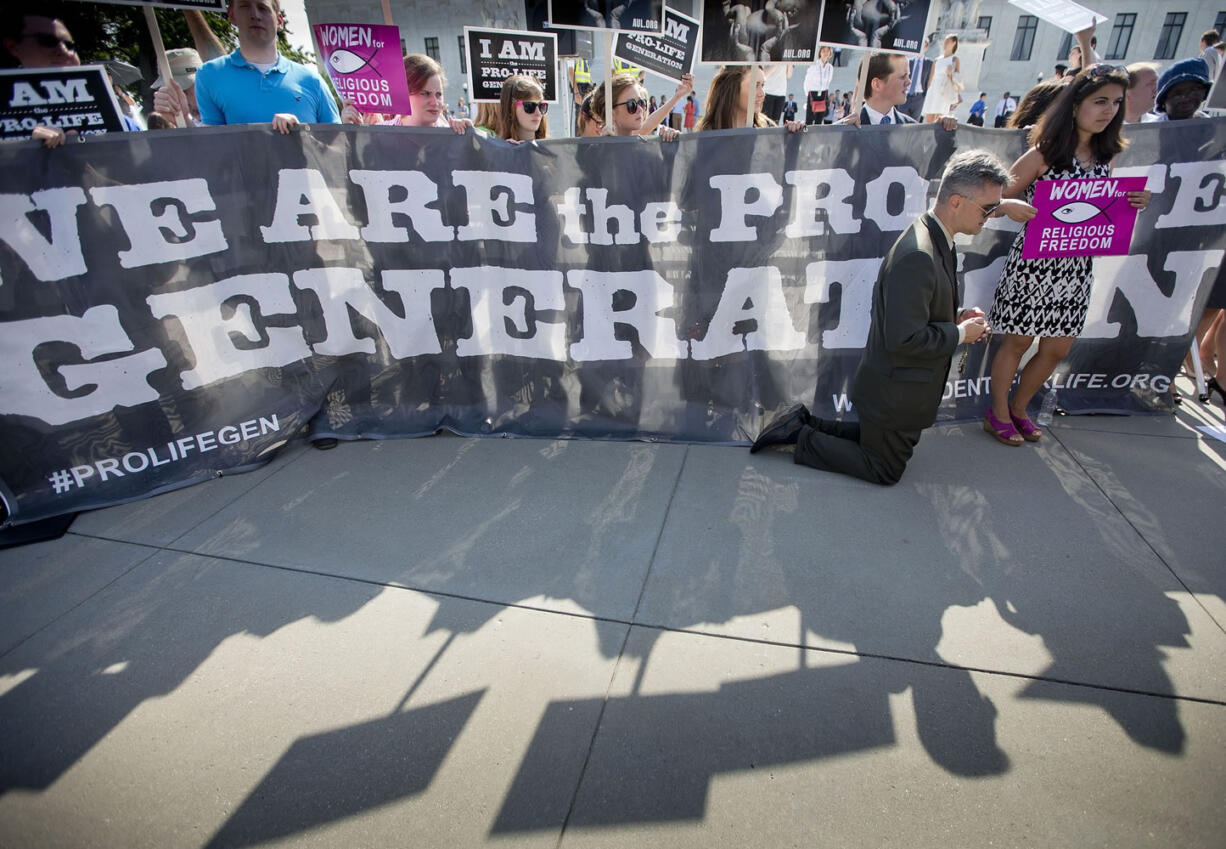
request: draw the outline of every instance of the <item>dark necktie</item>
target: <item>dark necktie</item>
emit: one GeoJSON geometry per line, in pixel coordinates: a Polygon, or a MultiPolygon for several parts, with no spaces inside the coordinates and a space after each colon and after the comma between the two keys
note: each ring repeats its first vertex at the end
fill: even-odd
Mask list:
{"type": "Polygon", "coordinates": [[[887,114],[882,119],[880,123],[882,125],[887,125],[892,123],[891,116],[887,114]]]}
{"type": "Polygon", "coordinates": [[[948,272],[953,285],[954,295],[954,312],[956,317],[958,310],[959,296],[957,276],[956,272],[957,264],[956,250],[951,243],[947,263],[948,272]]]}

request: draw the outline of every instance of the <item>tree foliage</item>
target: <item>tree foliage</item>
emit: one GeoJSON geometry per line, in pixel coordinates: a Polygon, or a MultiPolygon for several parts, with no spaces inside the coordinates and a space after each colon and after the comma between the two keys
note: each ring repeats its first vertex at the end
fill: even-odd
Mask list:
{"type": "MultiPolygon", "coordinates": [[[[127,62],[140,70],[143,80],[131,87],[147,102],[151,100],[150,85],[158,76],[152,38],[148,29],[143,9],[139,7],[91,2],[71,2],[62,4],[47,12],[63,19],[78,45],[79,54],[83,63],[99,63],[111,59],[127,62]]],[[[195,46],[184,15],[180,10],[159,8],[154,10],[165,48],[170,49],[195,46]]],[[[237,33],[224,14],[205,13],[204,17],[227,51],[237,49],[237,33]]],[[[301,42],[299,37],[284,28],[278,32],[278,50],[292,61],[311,65],[314,61],[303,49],[290,46],[290,38],[301,42]]]]}

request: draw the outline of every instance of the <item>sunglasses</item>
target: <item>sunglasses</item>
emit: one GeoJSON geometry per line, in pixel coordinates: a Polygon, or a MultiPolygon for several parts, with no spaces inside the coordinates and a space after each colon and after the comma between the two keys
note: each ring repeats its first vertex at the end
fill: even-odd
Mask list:
{"type": "Polygon", "coordinates": [[[646,110],[648,106],[648,101],[644,99],[638,98],[628,100],[613,104],[614,108],[624,105],[628,113],[632,115],[636,113],[640,108],[646,110]]]}
{"type": "Polygon", "coordinates": [[[548,112],[549,103],[541,101],[516,101],[516,106],[522,106],[526,114],[533,115],[538,109],[543,116],[548,112]]]}
{"type": "Polygon", "coordinates": [[[997,210],[1001,203],[994,204],[988,207],[983,206],[967,196],[963,195],[964,198],[978,208],[984,215],[985,219],[989,217],[997,210]]]}
{"type": "Polygon", "coordinates": [[[1093,78],[1118,74],[1127,75],[1127,69],[1123,66],[1110,65],[1099,63],[1092,66],[1086,71],[1087,77],[1093,78]]]}
{"type": "Polygon", "coordinates": [[[76,53],[76,45],[74,41],[67,39],[63,39],[51,34],[45,33],[33,33],[24,35],[25,38],[32,39],[41,47],[49,49],[57,48],[62,44],[69,52],[76,53]]]}

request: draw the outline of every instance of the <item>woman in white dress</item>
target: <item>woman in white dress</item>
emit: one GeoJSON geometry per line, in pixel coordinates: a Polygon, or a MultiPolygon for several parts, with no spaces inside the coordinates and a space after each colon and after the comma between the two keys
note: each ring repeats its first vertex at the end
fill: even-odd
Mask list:
{"type": "Polygon", "coordinates": [[[958,36],[950,34],[943,41],[943,56],[934,62],[930,77],[925,88],[926,94],[922,109],[926,123],[933,123],[952,112],[956,107],[961,89],[960,63],[956,53],[958,46],[958,36]]]}

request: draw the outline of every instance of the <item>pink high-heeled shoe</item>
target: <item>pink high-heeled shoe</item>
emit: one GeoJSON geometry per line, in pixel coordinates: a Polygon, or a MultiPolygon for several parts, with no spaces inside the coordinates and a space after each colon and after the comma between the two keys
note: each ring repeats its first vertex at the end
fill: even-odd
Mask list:
{"type": "Polygon", "coordinates": [[[1027,417],[1023,416],[1019,417],[1014,415],[1010,411],[1010,418],[1017,432],[1022,436],[1025,441],[1032,442],[1037,442],[1042,438],[1043,432],[1034,422],[1027,417]]]}
{"type": "Polygon", "coordinates": [[[986,408],[983,429],[1003,444],[1015,447],[1021,445],[1024,441],[1023,437],[1011,422],[1002,422],[995,416],[991,408],[986,408]]]}

